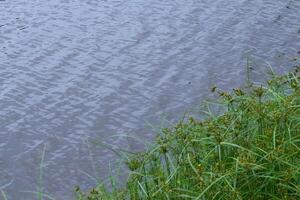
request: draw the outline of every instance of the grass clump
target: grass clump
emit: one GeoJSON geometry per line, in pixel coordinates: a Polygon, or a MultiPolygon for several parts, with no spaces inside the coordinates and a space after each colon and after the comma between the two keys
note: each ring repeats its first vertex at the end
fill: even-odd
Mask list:
{"type": "Polygon", "coordinates": [[[173,127],[163,129],[152,148],[143,153],[136,154],[126,162],[130,172],[126,185],[123,189],[113,189],[113,191],[107,191],[104,186],[100,186],[87,193],[82,193],[78,187],[76,191],[77,200],[128,199],[136,200],[145,199],[184,199],[207,200],[217,199],[224,200],[236,200],[278,199],[295,200],[300,199],[300,88],[299,67],[294,71],[282,76],[275,75],[268,81],[266,86],[252,84],[242,89],[235,89],[231,94],[213,87],[213,91],[219,95],[223,106],[227,109],[222,115],[208,118],[200,121],[193,118],[182,120],[173,127]]]}

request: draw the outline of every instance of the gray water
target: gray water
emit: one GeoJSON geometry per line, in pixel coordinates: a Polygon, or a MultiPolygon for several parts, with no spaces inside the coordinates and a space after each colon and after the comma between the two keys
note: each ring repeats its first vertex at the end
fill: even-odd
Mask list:
{"type": "Polygon", "coordinates": [[[245,80],[245,65],[248,57],[254,68],[253,77],[260,77],[266,70],[269,63],[277,71],[282,72],[291,68],[300,48],[300,0],[272,0],[138,0],[8,0],[0,2],[0,187],[8,196],[10,200],[23,200],[36,199],[36,196],[25,191],[37,191],[42,184],[44,192],[61,200],[71,199],[73,186],[80,184],[84,189],[94,186],[96,182],[86,174],[102,181],[109,173],[109,162],[115,163],[116,157],[112,152],[89,142],[96,140],[130,150],[137,150],[142,146],[128,137],[130,136],[150,141],[154,138],[155,132],[147,123],[159,127],[163,118],[171,122],[176,121],[187,109],[196,107],[201,101],[209,96],[209,87],[216,83],[221,87],[227,89],[241,85],[245,80]],[[44,147],[45,151],[44,162],[40,165],[44,147]],[[42,169],[42,181],[39,181],[40,169],[42,169]]]}

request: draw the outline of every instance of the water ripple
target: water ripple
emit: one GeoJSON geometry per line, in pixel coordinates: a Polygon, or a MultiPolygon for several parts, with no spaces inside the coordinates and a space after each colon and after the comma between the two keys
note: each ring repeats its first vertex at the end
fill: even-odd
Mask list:
{"type": "Polygon", "coordinates": [[[153,1],[135,0],[130,1],[120,0],[107,1],[103,0],[57,0],[49,1],[43,0],[21,1],[0,1],[1,16],[0,23],[0,188],[7,192],[10,199],[33,199],[32,195],[21,191],[37,191],[42,150],[46,144],[46,157],[42,166],[44,171],[43,184],[45,191],[60,199],[71,199],[73,186],[79,184],[86,188],[92,187],[95,183],[85,173],[99,179],[107,174],[109,161],[113,161],[117,158],[108,150],[89,143],[92,138],[116,145],[121,148],[137,149],[142,146],[123,136],[141,137],[150,141],[154,136],[153,130],[146,125],[146,121],[158,125],[167,112],[167,120],[175,121],[188,108],[198,105],[201,100],[208,96],[208,87],[217,82],[222,88],[232,88],[244,82],[246,58],[251,56],[255,70],[253,78],[259,79],[265,71],[266,61],[275,66],[277,71],[284,71],[293,65],[292,57],[300,50],[300,2],[292,0],[239,1],[223,0],[210,1],[182,0],[153,1]]]}

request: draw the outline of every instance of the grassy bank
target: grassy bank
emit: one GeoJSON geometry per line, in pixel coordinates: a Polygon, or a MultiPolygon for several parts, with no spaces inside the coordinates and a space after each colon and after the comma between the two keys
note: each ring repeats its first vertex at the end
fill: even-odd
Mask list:
{"type": "Polygon", "coordinates": [[[117,188],[112,185],[112,190],[108,191],[101,185],[86,193],[76,188],[77,200],[124,199],[138,200],[143,199],[196,199],[203,200],[220,199],[229,200],[242,199],[246,200],[269,199],[280,199],[293,200],[300,199],[300,87],[299,67],[295,71],[283,76],[273,75],[265,86],[248,83],[246,87],[235,89],[229,93],[222,91],[217,88],[211,88],[220,98],[219,103],[227,109],[221,116],[210,115],[206,120],[197,120],[193,118],[182,120],[173,127],[164,129],[155,142],[154,147],[143,153],[136,154],[125,162],[130,170],[130,173],[124,188],[117,188]]]}

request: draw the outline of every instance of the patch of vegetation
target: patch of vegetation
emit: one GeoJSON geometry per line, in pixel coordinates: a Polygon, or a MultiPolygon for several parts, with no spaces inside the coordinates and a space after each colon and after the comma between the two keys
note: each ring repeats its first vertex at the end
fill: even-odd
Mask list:
{"type": "Polygon", "coordinates": [[[166,128],[162,130],[162,134],[158,135],[154,147],[143,153],[136,154],[126,161],[130,173],[125,187],[121,189],[114,188],[109,191],[102,185],[98,186],[87,193],[82,192],[80,188],[76,188],[76,200],[90,200],[129,199],[133,200],[150,199],[154,200],[161,199],[230,200],[240,200],[277,199],[296,200],[300,199],[300,87],[299,67],[294,71],[282,76],[273,75],[265,86],[253,84],[249,84],[243,88],[234,89],[232,93],[227,93],[215,87],[211,90],[220,96],[220,103],[227,109],[221,116],[209,116],[206,120],[197,120],[193,117],[181,121],[172,128],[166,128]]]}

